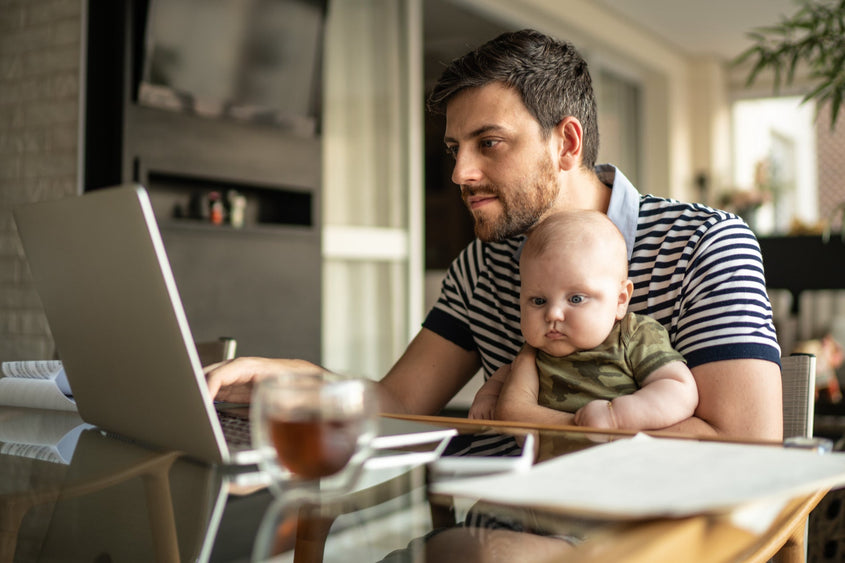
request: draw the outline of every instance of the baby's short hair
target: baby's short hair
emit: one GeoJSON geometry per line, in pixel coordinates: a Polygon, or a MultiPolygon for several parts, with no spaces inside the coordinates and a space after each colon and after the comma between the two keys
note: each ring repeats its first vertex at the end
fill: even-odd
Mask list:
{"type": "Polygon", "coordinates": [[[618,260],[620,266],[624,268],[624,274],[627,278],[627,249],[623,235],[605,213],[592,210],[568,210],[554,213],[542,220],[529,231],[520,259],[533,258],[543,254],[553,246],[559,249],[561,244],[578,251],[597,251],[602,253],[602,258],[618,260]]]}

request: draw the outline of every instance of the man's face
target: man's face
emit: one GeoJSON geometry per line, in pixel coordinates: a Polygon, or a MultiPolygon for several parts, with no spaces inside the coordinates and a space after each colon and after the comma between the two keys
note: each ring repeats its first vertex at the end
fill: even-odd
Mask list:
{"type": "Polygon", "coordinates": [[[498,83],[493,83],[482,87],[464,90],[455,96],[448,104],[446,114],[447,124],[444,140],[448,150],[456,160],[451,180],[460,186],[462,197],[474,219],[476,236],[483,241],[498,241],[524,232],[552,208],[558,196],[559,189],[556,180],[556,171],[548,142],[543,139],[540,126],[524,105],[517,92],[498,83]]]}

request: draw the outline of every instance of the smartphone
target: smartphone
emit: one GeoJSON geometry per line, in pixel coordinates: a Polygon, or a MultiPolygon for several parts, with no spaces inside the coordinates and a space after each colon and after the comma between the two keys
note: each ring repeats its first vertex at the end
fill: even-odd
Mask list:
{"type": "Polygon", "coordinates": [[[512,471],[525,471],[533,465],[534,457],[534,434],[515,435],[489,431],[478,433],[462,433],[451,437],[438,458],[431,463],[431,470],[438,476],[465,476],[512,471]]]}

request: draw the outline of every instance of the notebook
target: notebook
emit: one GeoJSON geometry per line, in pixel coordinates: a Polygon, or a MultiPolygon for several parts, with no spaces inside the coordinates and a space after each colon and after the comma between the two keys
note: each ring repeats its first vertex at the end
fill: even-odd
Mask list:
{"type": "MultiPolygon", "coordinates": [[[[147,192],[142,186],[132,184],[89,192],[85,195],[24,205],[13,212],[30,268],[82,419],[105,430],[156,447],[179,450],[199,460],[225,464],[253,464],[260,458],[247,441],[236,443],[227,441],[203,374],[191,331],[184,311],[147,192]]],[[[379,434],[384,438],[379,447],[395,448],[399,445],[442,438],[455,432],[435,425],[382,419],[379,434]]]]}

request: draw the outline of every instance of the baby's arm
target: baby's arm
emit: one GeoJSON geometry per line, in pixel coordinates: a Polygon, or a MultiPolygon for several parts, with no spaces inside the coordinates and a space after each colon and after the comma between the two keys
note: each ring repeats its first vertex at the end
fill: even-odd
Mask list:
{"type": "Polygon", "coordinates": [[[496,408],[496,419],[543,424],[570,425],[574,424],[573,414],[552,409],[538,404],[539,394],[539,378],[536,366],[536,351],[527,344],[511,364],[509,376],[505,379],[496,408]]]}
{"type": "Polygon", "coordinates": [[[495,418],[496,405],[501,392],[502,387],[510,371],[510,365],[500,367],[487,381],[486,380],[477,392],[470,407],[468,414],[468,419],[480,419],[491,420],[495,418]]]}
{"type": "Polygon", "coordinates": [[[620,396],[611,401],[599,400],[590,402],[575,414],[575,423],[581,426],[635,430],[643,430],[664,428],[691,417],[698,403],[698,394],[696,385],[692,375],[686,364],[680,361],[674,361],[662,366],[647,376],[641,388],[633,394],[620,396]]]}

